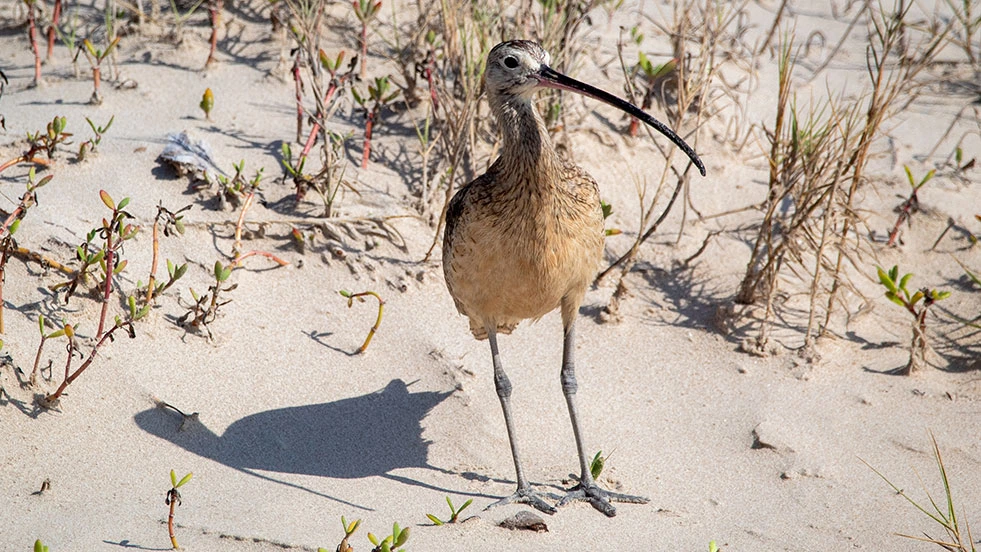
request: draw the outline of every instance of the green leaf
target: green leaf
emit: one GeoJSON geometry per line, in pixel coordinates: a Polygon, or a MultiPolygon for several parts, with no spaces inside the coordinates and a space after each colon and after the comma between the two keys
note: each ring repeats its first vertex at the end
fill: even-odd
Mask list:
{"type": "Polygon", "coordinates": [[[921,187],[927,183],[927,182],[933,178],[936,172],[936,169],[931,169],[924,177],[916,187],[917,189],[921,187]]]}
{"type": "Polygon", "coordinates": [[[914,306],[924,297],[924,293],[918,289],[912,296],[913,297],[908,298],[910,305],[914,306]]]}
{"type": "Polygon", "coordinates": [[[888,299],[900,306],[905,308],[906,304],[897,294],[891,291],[886,291],[885,295],[888,299]]]}
{"type": "Polygon", "coordinates": [[[130,197],[126,197],[118,203],[118,210],[122,210],[128,205],[130,201],[130,197]]]}
{"type": "Polygon", "coordinates": [[[899,271],[898,270],[898,265],[894,265],[890,270],[889,273],[890,279],[894,282],[896,282],[898,278],[899,271]]]}
{"type": "Polygon", "coordinates": [[[606,202],[601,200],[600,205],[601,205],[602,215],[604,219],[608,218],[613,212],[612,205],[606,202]]]}
{"type": "Polygon", "coordinates": [[[116,46],[117,46],[121,39],[121,37],[116,37],[109,45],[103,53],[99,56],[103,59],[109,55],[116,46]]]}
{"type": "Polygon", "coordinates": [[[898,287],[905,292],[907,284],[909,280],[913,275],[912,273],[907,273],[909,274],[904,275],[901,280],[898,287]]]}
{"type": "Polygon", "coordinates": [[[60,337],[66,334],[66,329],[62,328],[46,336],[48,338],[55,338],[60,337]]]}
{"type": "Polygon", "coordinates": [[[409,537],[410,532],[410,528],[406,527],[401,531],[395,541],[395,547],[400,547],[404,545],[407,541],[409,537]]]}
{"type": "Polygon", "coordinates": [[[948,291],[940,291],[934,290],[931,291],[932,297],[935,301],[942,300],[948,298],[952,293],[948,291]]]}
{"type": "Polygon", "coordinates": [[[42,336],[44,335],[44,325],[45,319],[43,314],[39,314],[38,319],[39,331],[42,336]]]}
{"type": "Polygon", "coordinates": [[[591,474],[594,480],[598,479],[604,467],[606,459],[602,455],[602,451],[598,451],[591,462],[590,469],[591,474]]]}
{"type": "Polygon", "coordinates": [[[369,532],[367,536],[369,540],[373,545],[377,546],[379,545],[379,541],[376,536],[372,533],[369,532]]]}
{"type": "Polygon", "coordinates": [[[19,228],[22,219],[17,218],[13,221],[8,228],[8,232],[12,235],[16,233],[19,228]]]}
{"type": "Polygon", "coordinates": [[[102,201],[109,209],[115,211],[116,209],[115,204],[110,195],[104,190],[100,190],[99,194],[102,201]]]}
{"type": "Polygon", "coordinates": [[[889,290],[889,292],[895,293],[897,289],[893,279],[891,278],[889,274],[880,267],[877,267],[877,271],[880,282],[889,290]]]}
{"type": "Polygon", "coordinates": [[[49,548],[48,546],[43,545],[42,541],[39,539],[35,541],[34,546],[34,552],[48,552],[49,548]]]}
{"type": "Polygon", "coordinates": [[[190,481],[193,475],[193,473],[188,472],[176,485],[176,487],[180,487],[190,481]]]}
{"type": "Polygon", "coordinates": [[[906,165],[904,165],[904,170],[906,174],[909,183],[911,187],[916,188],[916,184],[910,168],[906,165]]]}
{"type": "Polygon", "coordinates": [[[432,514],[426,514],[427,517],[437,526],[441,526],[445,523],[432,514]]]}
{"type": "Polygon", "coordinates": [[[170,478],[172,483],[172,487],[176,488],[177,484],[177,480],[175,471],[171,469],[170,474],[170,478]]]}

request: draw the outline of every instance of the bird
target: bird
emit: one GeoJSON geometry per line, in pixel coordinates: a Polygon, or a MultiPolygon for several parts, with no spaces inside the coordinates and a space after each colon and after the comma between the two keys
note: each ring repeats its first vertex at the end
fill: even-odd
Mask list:
{"type": "Polygon", "coordinates": [[[596,181],[580,167],[558,156],[544,121],[533,104],[535,91],[546,88],[575,92],[619,108],[661,132],[686,153],[704,177],[706,168],[694,150],[670,129],[639,108],[611,94],[551,69],[549,53],[535,41],[515,40],[498,43],[488,54],[484,78],[484,92],[503,135],[500,155],[486,172],[459,189],[448,204],[442,254],[445,283],[458,311],[468,318],[471,332],[477,340],[487,339],[491,349],[495,387],[504,416],[518,486],[515,492],[487,507],[516,503],[526,504],[551,515],[561,506],[584,500],[609,517],[617,514],[612,502],[647,503],[647,498],[608,491],[598,486],[590,471],[575,397],[578,389],[574,356],[575,324],[580,305],[601,261],[604,245],[604,220],[596,181]],[[580,474],[578,483],[562,497],[533,489],[524,473],[511,410],[512,385],[503,367],[497,341],[498,334],[510,334],[521,320],[536,320],[560,308],[564,335],[560,382],[569,412],[578,454],[580,474]],[[559,500],[554,507],[546,498],[559,500]]]}

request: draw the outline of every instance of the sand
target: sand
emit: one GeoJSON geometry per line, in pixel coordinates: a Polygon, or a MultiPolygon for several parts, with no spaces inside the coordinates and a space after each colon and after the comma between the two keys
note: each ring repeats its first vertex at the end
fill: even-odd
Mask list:
{"type": "MultiPolygon", "coordinates": [[[[642,250],[618,323],[598,316],[613,291],[610,280],[588,293],[578,325],[579,398],[588,450],[610,454],[601,484],[652,498],[648,505],[622,505],[612,520],[581,503],[545,517],[549,532],[510,531],[496,525],[526,507],[483,508],[513,490],[513,469],[485,342],[474,341],[446,291],[438,261],[421,262],[436,230],[413,209],[407,176],[419,169],[412,112],[391,113],[378,130],[371,164],[361,171],[361,116],[345,103],[336,119],[338,132],[351,131],[348,172],[358,193],[343,192],[336,218],[388,217],[405,242],[341,230],[342,244],[319,237],[302,253],[290,244],[291,223],[308,228],[322,219],[313,195],[298,206],[281,180],[280,144],[295,137],[293,85],[278,64],[282,45],[270,32],[264,3],[230,9],[216,64],[203,72],[208,32],[203,10],[193,18],[179,47],[158,36],[125,36],[118,51],[121,73],[135,88],[116,89],[106,81],[102,106],[88,105],[92,82],[75,78],[65,47],[45,66],[43,86],[31,89],[33,63],[19,7],[0,10],[0,67],[10,80],[0,101],[7,131],[0,134],[0,161],[24,151],[23,135],[64,114],[76,144],[91,135],[84,118],[115,121],[94,155],[79,163],[69,146],[45,173],[54,175],[16,234],[19,245],[65,263],[107,212],[97,191],[131,199],[129,209],[141,230],[124,248],[129,264],[117,282],[128,293],[150,272],[152,222],[159,202],[173,210],[189,204],[186,235],[161,239],[161,255],[190,269],[136,328],[136,339],[116,339],[72,385],[55,410],[38,410],[33,395],[55,390],[65,361],[64,340],[47,343],[42,359],[45,377],[37,390],[24,386],[38,348],[38,314],[77,325],[86,352],[96,331],[100,304],[82,292],[66,305],[48,289],[64,276],[16,258],[7,263],[0,407],[0,550],[28,550],[39,537],[53,552],[171,548],[166,525],[169,472],[193,473],[176,514],[178,540],[187,551],[333,550],[342,537],[340,517],[363,519],[354,550],[371,550],[365,533],[386,534],[394,521],[411,528],[408,550],[705,550],[713,539],[724,550],[931,549],[894,533],[942,535],[942,531],[889,488],[863,460],[919,499],[944,499],[929,434],[940,444],[962,522],[981,528],[981,388],[976,337],[950,323],[929,368],[908,378],[888,373],[906,363],[910,321],[876,289],[873,266],[899,263],[922,284],[954,290],[946,311],[973,317],[981,306],[950,254],[979,269],[981,249],[952,234],[932,253],[929,248],[951,217],[967,226],[981,204],[976,169],[966,182],[940,177],[921,193],[922,206],[899,249],[882,248],[858,283],[876,300],[873,309],[819,344],[820,359],[802,360],[794,352],[802,336],[797,318],[774,330],[782,352],[763,359],[738,351],[752,324],[718,332],[716,310],[731,301],[748,259],[756,211],[694,223],[691,211],[679,242],[680,209],[642,250]],[[196,190],[157,159],[169,134],[182,131],[209,144],[221,168],[244,159],[247,175],[262,167],[265,176],[247,224],[246,248],[271,251],[290,263],[282,268],[263,258],[250,259],[228,280],[236,286],[206,334],[177,326],[193,289],[207,290],[215,260],[229,263],[237,210],[219,210],[212,190],[196,190]],[[354,355],[376,315],[374,299],[348,309],[338,290],[375,290],[385,298],[384,319],[366,354],[354,355]],[[447,516],[446,495],[458,505],[472,497],[466,523],[434,527],[425,514],[447,516]],[[726,229],[687,271],[676,268],[716,229],[726,229]],[[197,106],[209,86],[217,101],[209,122],[197,106]],[[198,416],[186,422],[158,400],[198,416]]],[[[515,386],[514,409],[528,474],[536,485],[558,493],[578,464],[559,381],[561,323],[555,312],[502,338],[502,356],[515,386]]],[[[891,125],[891,149],[873,164],[875,186],[867,188],[871,227],[886,233],[907,190],[901,165],[909,163],[921,174],[962,136],[967,159],[981,152],[970,110],[934,157],[924,158],[969,98],[936,87],[891,125]]],[[[575,98],[571,149],[616,209],[610,224],[625,231],[607,240],[610,260],[628,248],[638,219],[634,177],[658,173],[662,158],[646,139],[623,139],[619,115],[575,98]]],[[[761,202],[767,170],[755,142],[737,155],[709,137],[698,144],[710,176],[693,181],[691,201],[705,216],[761,202]]],[[[602,11],[584,38],[591,52],[575,75],[614,92],[623,89],[615,58],[617,26],[638,20],[633,3],[608,23],[602,11]]],[[[775,87],[773,61],[765,54],[746,117],[769,126],[775,87]]],[[[829,87],[860,87],[864,31],[848,39],[829,87]]],[[[821,27],[831,48],[848,23],[817,11],[788,14],[801,34],[821,27]]],[[[13,210],[26,182],[26,165],[0,172],[4,209],[13,210]]],[[[777,7],[750,5],[755,34],[765,34],[777,7]]],[[[666,39],[645,19],[648,52],[667,52],[666,39]]],[[[355,44],[349,32],[329,39],[332,51],[355,44]]],[[[377,74],[393,73],[392,62],[374,57],[377,74]]],[[[644,7],[653,16],[667,12],[661,5],[644,7]]],[[[825,93],[823,77],[808,90],[825,93]]]]}

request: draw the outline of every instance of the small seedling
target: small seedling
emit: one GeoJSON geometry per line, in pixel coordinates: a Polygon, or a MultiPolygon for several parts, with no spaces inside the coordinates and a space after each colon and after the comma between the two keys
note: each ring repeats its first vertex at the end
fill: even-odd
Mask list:
{"type": "Polygon", "coordinates": [[[887,246],[894,246],[898,238],[901,226],[905,221],[909,226],[912,215],[919,210],[919,205],[918,192],[927,182],[933,178],[936,170],[930,170],[917,184],[909,167],[904,165],[906,175],[911,188],[910,196],[897,208],[899,214],[892,230],[889,235],[887,246]]]}
{"type": "Polygon", "coordinates": [[[242,160],[238,163],[233,163],[234,173],[231,178],[219,173],[216,178],[218,187],[218,197],[220,209],[225,209],[227,205],[236,208],[246,203],[251,203],[249,199],[259,187],[263,176],[263,168],[257,170],[252,179],[247,179],[244,175],[245,160],[242,160]]]}
{"type": "Polygon", "coordinates": [[[410,528],[401,528],[397,522],[393,524],[392,534],[381,539],[368,532],[368,538],[371,543],[375,545],[371,552],[393,552],[404,545],[407,541],[409,537],[410,528]]]}
{"type": "Polygon", "coordinates": [[[929,308],[937,301],[950,297],[950,292],[933,289],[923,288],[912,293],[908,290],[907,285],[913,274],[909,273],[899,278],[898,266],[894,266],[887,272],[880,267],[876,267],[880,283],[886,288],[885,296],[891,301],[902,307],[913,316],[913,335],[910,346],[910,355],[909,362],[903,372],[908,374],[917,370],[925,363],[925,357],[929,348],[926,330],[926,319],[929,308]]]}
{"type": "Polygon", "coordinates": [[[374,84],[368,86],[368,96],[362,96],[356,89],[352,89],[352,93],[356,102],[365,110],[365,120],[364,143],[362,163],[362,170],[367,168],[370,151],[374,125],[378,121],[381,110],[399,96],[400,90],[389,93],[390,84],[387,77],[376,77],[374,84]]]}
{"type": "Polygon", "coordinates": [[[203,295],[199,295],[190,287],[190,293],[194,301],[187,312],[176,321],[182,327],[189,325],[195,328],[204,328],[207,332],[209,339],[214,339],[208,325],[217,318],[218,309],[231,301],[229,300],[221,301],[219,298],[222,293],[230,292],[236,288],[238,284],[222,287],[232,273],[233,267],[229,266],[223,266],[220,261],[216,261],[213,272],[215,283],[210,286],[208,292],[203,295]]]}
{"type": "Polygon", "coordinates": [[[378,313],[375,323],[369,331],[364,342],[354,354],[360,354],[365,352],[378,328],[382,319],[384,304],[385,304],[379,294],[373,291],[368,291],[357,293],[352,293],[343,289],[339,293],[348,300],[348,308],[352,307],[355,299],[364,303],[364,297],[368,295],[374,296],[378,302],[378,313]]]}
{"type": "MultiPolygon", "coordinates": [[[[108,45],[105,49],[98,49],[90,40],[85,39],[79,48],[79,52],[83,53],[88,61],[92,70],[94,90],[89,102],[94,105],[100,105],[103,100],[100,89],[102,77],[101,73],[103,61],[110,55],[118,44],[121,37],[116,36],[108,45]]],[[[76,59],[78,54],[76,53],[76,59]]]]}
{"type": "Polygon", "coordinates": [[[78,161],[83,162],[88,152],[96,152],[103,136],[110,128],[114,121],[114,114],[104,127],[95,125],[87,116],[86,120],[93,132],[93,138],[82,142],[79,147],[78,157],[78,161]]]}
{"type": "Polygon", "coordinates": [[[605,463],[608,457],[602,456],[602,452],[600,449],[595,455],[592,460],[590,464],[590,473],[593,479],[597,480],[601,474],[605,466],[605,463]]]}
{"type": "Polygon", "coordinates": [[[175,536],[174,525],[174,517],[176,506],[181,505],[181,495],[178,489],[191,480],[193,473],[188,473],[178,481],[174,470],[170,470],[170,479],[172,484],[172,488],[166,492],[165,504],[169,506],[168,525],[169,536],[174,550],[179,550],[180,548],[175,536]]]}
{"type": "Polygon", "coordinates": [[[206,88],[205,92],[204,92],[199,106],[206,116],[206,120],[211,121],[210,113],[214,107],[215,100],[214,99],[214,94],[210,88],[206,88]]]}
{"type": "Polygon", "coordinates": [[[469,499],[458,509],[455,508],[449,496],[446,496],[446,501],[449,506],[451,514],[450,518],[445,521],[441,520],[433,514],[426,514],[427,516],[435,525],[439,526],[451,523],[457,523],[459,515],[462,511],[472,504],[473,499],[469,499]]]}
{"type": "MultiPolygon", "coordinates": [[[[359,527],[361,523],[360,519],[348,523],[343,515],[341,518],[342,528],[345,533],[345,535],[336,548],[336,552],[354,552],[354,548],[348,542],[351,537],[359,527]]],[[[318,552],[325,549],[320,548],[318,552]]]]}
{"type": "Polygon", "coordinates": [[[47,126],[45,133],[38,131],[32,134],[28,131],[27,138],[29,149],[25,153],[0,165],[0,172],[20,163],[30,163],[45,166],[49,165],[58,145],[65,145],[72,144],[68,140],[73,134],[64,132],[67,125],[67,119],[62,116],[56,116],[47,126]],[[37,156],[42,150],[46,153],[47,161],[37,156]]]}

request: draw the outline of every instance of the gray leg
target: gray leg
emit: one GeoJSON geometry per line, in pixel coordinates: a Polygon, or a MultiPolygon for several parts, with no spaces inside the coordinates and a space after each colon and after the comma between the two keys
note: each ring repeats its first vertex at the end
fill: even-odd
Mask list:
{"type": "Polygon", "coordinates": [[[575,374],[574,363],[574,351],[575,321],[573,320],[565,330],[563,353],[563,363],[560,376],[563,392],[565,396],[573,428],[581,470],[580,481],[557,505],[561,507],[573,501],[588,501],[599,511],[610,517],[616,516],[616,509],[610,502],[618,502],[644,504],[649,502],[649,498],[610,492],[600,488],[593,479],[582,438],[575,398],[578,386],[575,374]]]}
{"type": "Polygon", "coordinates": [[[554,514],[557,510],[532,489],[524,475],[522,467],[512,419],[510,400],[512,388],[510,381],[503,369],[497,344],[495,328],[488,328],[488,338],[491,349],[493,362],[495,386],[503,411],[516,473],[517,485],[517,491],[512,495],[489,505],[488,508],[513,503],[522,503],[530,505],[546,514],[554,514]]]}

